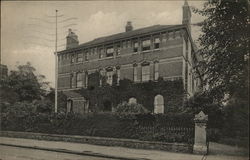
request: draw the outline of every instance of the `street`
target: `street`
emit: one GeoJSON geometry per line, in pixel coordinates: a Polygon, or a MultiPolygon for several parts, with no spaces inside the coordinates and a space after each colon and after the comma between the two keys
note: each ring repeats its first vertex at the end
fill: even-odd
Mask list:
{"type": "Polygon", "coordinates": [[[48,151],[39,150],[35,149],[29,149],[17,147],[4,146],[0,145],[0,160],[109,160],[110,158],[107,159],[107,158],[96,157],[79,155],[63,153],[48,151]]]}
{"type": "Polygon", "coordinates": [[[139,149],[129,148],[114,146],[104,146],[88,144],[80,143],[76,143],[57,141],[50,141],[30,139],[18,138],[0,137],[0,160],[51,160],[49,159],[58,160],[98,160],[119,159],[148,160],[245,160],[249,159],[248,156],[248,150],[242,148],[225,145],[221,144],[213,143],[210,144],[210,150],[209,155],[204,156],[188,153],[181,153],[164,151],[152,150],[139,149]]]}

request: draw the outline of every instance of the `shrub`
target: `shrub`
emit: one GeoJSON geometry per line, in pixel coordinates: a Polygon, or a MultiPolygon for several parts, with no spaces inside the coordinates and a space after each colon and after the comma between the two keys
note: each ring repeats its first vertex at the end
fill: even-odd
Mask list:
{"type": "Polygon", "coordinates": [[[123,102],[119,104],[118,103],[117,109],[116,107],[115,112],[120,113],[138,113],[136,114],[143,113],[148,113],[148,110],[140,104],[135,103],[131,103],[123,102]]]}

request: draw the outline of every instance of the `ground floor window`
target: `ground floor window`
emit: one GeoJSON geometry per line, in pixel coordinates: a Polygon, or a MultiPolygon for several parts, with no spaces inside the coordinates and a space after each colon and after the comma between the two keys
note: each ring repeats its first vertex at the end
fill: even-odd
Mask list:
{"type": "Polygon", "coordinates": [[[142,81],[145,82],[150,80],[150,66],[148,65],[144,66],[142,66],[142,81]]]}
{"type": "Polygon", "coordinates": [[[79,72],[81,73],[77,73],[76,80],[76,87],[78,88],[83,87],[83,73],[79,72]]]}

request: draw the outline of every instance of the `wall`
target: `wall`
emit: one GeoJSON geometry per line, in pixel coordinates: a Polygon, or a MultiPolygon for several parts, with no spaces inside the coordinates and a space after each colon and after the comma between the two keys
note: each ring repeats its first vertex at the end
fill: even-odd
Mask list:
{"type": "MultiPolygon", "coordinates": [[[[79,71],[96,70],[112,66],[120,66],[121,70],[121,79],[127,78],[128,79],[133,80],[133,71],[131,68],[134,63],[142,63],[143,61],[147,61],[152,62],[156,60],[160,61],[163,60],[172,61],[176,58],[182,57],[183,49],[183,41],[182,36],[184,32],[183,30],[176,30],[175,33],[171,31],[167,35],[165,34],[161,35],[161,39],[160,48],[158,49],[146,51],[140,51],[136,53],[133,53],[133,45],[131,44],[126,48],[121,49],[121,54],[113,57],[109,57],[98,59],[98,56],[93,56],[99,54],[90,54],[89,61],[79,62],[81,63],[75,63],[71,64],[70,56],[75,53],[83,52],[82,51],[70,52],[67,54],[61,56],[59,63],[59,80],[58,78],[59,85],[59,89],[70,89],[70,82],[64,82],[70,80],[69,76],[66,76],[67,74],[77,72],[79,71]],[[68,78],[63,78],[63,76],[66,77],[68,78]]],[[[178,63],[165,65],[167,64],[163,64],[158,68],[162,71],[159,76],[166,77],[172,77],[170,76],[177,77],[175,76],[181,77],[183,72],[179,69],[180,63],[179,61],[178,63]],[[166,67],[169,69],[161,69],[161,67],[166,67]]],[[[140,72],[141,68],[139,64],[138,69],[138,77],[141,77],[140,72]]],[[[153,75],[151,74],[149,79],[153,80],[153,75]]],[[[153,67],[151,63],[151,71],[153,71],[153,67]]]]}
{"type": "Polygon", "coordinates": [[[131,148],[144,149],[150,149],[168,151],[178,152],[187,153],[192,153],[192,144],[174,143],[153,142],[145,141],[134,140],[124,139],[108,138],[98,137],[78,136],[63,135],[49,134],[21,132],[1,131],[0,132],[0,136],[5,137],[25,138],[34,139],[44,140],[55,141],[61,141],[79,143],[84,143],[97,145],[112,146],[119,146],[131,148]]]}

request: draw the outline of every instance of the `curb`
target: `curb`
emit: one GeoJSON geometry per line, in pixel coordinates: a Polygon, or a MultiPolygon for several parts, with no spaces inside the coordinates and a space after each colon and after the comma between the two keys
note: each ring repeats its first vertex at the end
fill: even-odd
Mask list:
{"type": "Polygon", "coordinates": [[[97,153],[93,153],[85,151],[80,152],[71,150],[63,149],[57,148],[59,149],[49,148],[34,146],[28,146],[18,145],[10,144],[0,143],[0,145],[5,146],[16,147],[30,149],[34,149],[38,150],[49,151],[63,153],[79,155],[89,156],[96,157],[107,158],[121,160],[150,160],[146,158],[130,158],[114,156],[101,154],[97,153]]]}

